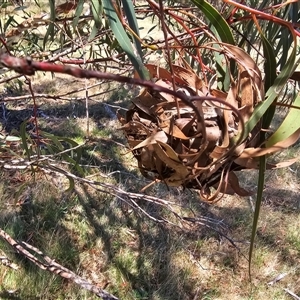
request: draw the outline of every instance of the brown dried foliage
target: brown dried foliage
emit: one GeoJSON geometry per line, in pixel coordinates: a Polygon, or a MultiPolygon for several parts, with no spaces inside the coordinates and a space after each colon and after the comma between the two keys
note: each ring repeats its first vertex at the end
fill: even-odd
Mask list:
{"type": "Polygon", "coordinates": [[[240,49],[232,45],[222,44],[222,51],[227,59],[234,59],[238,67],[236,80],[232,80],[230,90],[226,93],[220,90],[211,88],[182,60],[180,65],[173,65],[174,78],[168,70],[150,64],[146,65],[153,79],[157,84],[173,90],[172,80],[175,79],[176,89],[188,95],[200,114],[202,119],[198,119],[194,110],[179,99],[163,92],[154,92],[149,89],[143,89],[137,97],[132,100],[133,106],[128,111],[124,119],[120,114],[119,118],[133,154],[138,161],[139,169],[144,176],[155,181],[161,181],[170,186],[189,188],[199,190],[200,197],[208,201],[216,201],[222,193],[231,194],[235,193],[244,196],[250,193],[239,186],[238,178],[233,171],[248,168],[256,168],[258,163],[249,156],[242,159],[238,159],[245,149],[258,146],[259,139],[260,125],[255,128],[245,141],[238,138],[243,129],[243,125],[250,117],[256,104],[263,99],[262,79],[260,71],[250,56],[240,49]],[[217,189],[213,194],[211,187],[217,189]]]}

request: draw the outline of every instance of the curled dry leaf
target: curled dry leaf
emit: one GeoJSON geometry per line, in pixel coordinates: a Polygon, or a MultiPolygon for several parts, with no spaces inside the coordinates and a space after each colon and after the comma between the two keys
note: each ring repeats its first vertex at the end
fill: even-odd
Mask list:
{"type": "MultiPolygon", "coordinates": [[[[256,106],[264,97],[262,78],[259,68],[247,53],[235,46],[220,43],[227,58],[235,60],[238,66],[236,79],[231,81],[231,87],[227,94],[223,91],[210,89],[192,69],[176,65],[172,66],[174,76],[166,69],[152,65],[146,65],[152,78],[157,84],[166,88],[173,89],[172,77],[174,78],[177,90],[186,94],[190,99],[202,117],[200,121],[194,110],[180,99],[166,93],[154,92],[149,89],[143,89],[137,97],[132,100],[133,105],[127,112],[125,117],[118,116],[132,152],[138,161],[139,169],[144,176],[155,181],[161,181],[170,186],[179,186],[198,190],[202,199],[212,202],[220,199],[219,193],[236,194],[243,196],[251,194],[240,186],[235,172],[243,169],[258,168],[257,157],[270,152],[265,148],[259,148],[258,140],[260,129],[260,122],[245,140],[240,141],[237,145],[233,142],[242,130],[242,124],[248,121],[256,106]],[[202,97],[201,101],[197,101],[196,96],[202,97]]],[[[290,144],[290,140],[280,145],[274,145],[269,151],[273,153],[278,147],[290,144]]],[[[267,165],[272,168],[277,165],[267,165]]]]}

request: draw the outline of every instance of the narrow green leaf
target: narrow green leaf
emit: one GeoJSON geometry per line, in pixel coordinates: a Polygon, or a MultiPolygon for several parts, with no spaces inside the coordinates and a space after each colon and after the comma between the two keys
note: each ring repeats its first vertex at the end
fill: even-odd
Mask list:
{"type": "Polygon", "coordinates": [[[80,17],[83,11],[84,0],[79,0],[77,4],[77,5],[74,18],[72,24],[74,29],[75,28],[76,28],[78,24],[79,20],[80,17]]]}
{"type": "Polygon", "coordinates": [[[85,173],[83,168],[79,165],[79,163],[82,157],[83,153],[83,148],[81,147],[77,149],[76,150],[76,162],[75,167],[76,169],[79,173],[80,174],[83,176],[84,176],[84,172],[85,173]]]}
{"type": "Polygon", "coordinates": [[[148,71],[143,64],[141,58],[138,53],[138,52],[134,50],[125,30],[124,29],[122,24],[118,17],[111,0],[103,0],[103,8],[106,16],[108,20],[110,26],[118,42],[124,51],[128,56],[134,67],[138,73],[141,79],[149,80],[150,78],[148,71]]]}
{"type": "Polygon", "coordinates": [[[70,153],[66,154],[63,154],[62,156],[63,160],[68,162],[72,165],[72,169],[73,167],[79,174],[79,175],[83,176],[84,175],[84,171],[82,167],[78,164],[78,162],[73,159],[70,155],[70,153]]]}
{"type": "Polygon", "coordinates": [[[50,40],[52,41],[54,40],[55,30],[54,32],[55,27],[54,27],[56,15],[55,10],[55,0],[49,0],[50,12],[50,20],[45,36],[43,40],[43,49],[47,48],[45,47],[50,35],[50,40]]]}
{"type": "MultiPolygon", "coordinates": [[[[262,31],[258,28],[263,45],[264,56],[265,58],[264,68],[265,78],[264,89],[267,91],[274,83],[276,79],[277,74],[276,73],[276,59],[274,51],[274,49],[262,31]]],[[[264,128],[268,129],[274,116],[276,107],[272,105],[267,109],[267,110],[263,117],[262,128],[264,128]]],[[[274,101],[277,99],[275,97],[274,101]]]]}
{"type": "Polygon", "coordinates": [[[205,15],[214,27],[220,38],[222,42],[235,45],[234,37],[233,36],[230,28],[227,22],[226,21],[218,11],[211,5],[206,1],[202,0],[192,0],[192,1],[205,15]]]}
{"type": "Polygon", "coordinates": [[[46,143],[45,146],[45,148],[43,149],[45,153],[49,154],[50,153],[52,155],[56,153],[57,152],[57,148],[55,149],[53,149],[52,144],[46,143]],[[44,150],[48,149],[47,150],[47,151],[44,150]]]}
{"type": "MultiPolygon", "coordinates": [[[[276,132],[272,134],[266,143],[266,147],[270,147],[277,143],[277,142],[282,141],[286,139],[294,133],[300,128],[300,121],[299,117],[300,113],[300,110],[295,108],[290,108],[289,112],[284,120],[276,131],[276,132]]],[[[296,106],[300,107],[300,94],[298,94],[298,95],[293,103],[294,106],[296,106]]]]}
{"type": "MultiPolygon", "coordinates": [[[[133,0],[122,0],[124,11],[128,21],[130,28],[135,32],[137,36],[141,36],[139,34],[139,29],[138,25],[134,8],[132,1],[133,0]]],[[[134,36],[132,36],[134,41],[135,46],[141,58],[142,60],[143,58],[143,56],[141,44],[139,39],[138,39],[134,36]]]]}
{"type": "MultiPolygon", "coordinates": [[[[91,41],[94,39],[99,31],[99,30],[96,24],[94,22],[94,24],[89,37],[88,40],[91,41]]],[[[92,48],[89,50],[92,51],[92,48]]]]}
{"type": "Polygon", "coordinates": [[[278,55],[279,59],[279,63],[281,70],[283,67],[286,63],[291,45],[293,41],[291,34],[290,35],[288,29],[284,28],[284,30],[282,30],[280,39],[279,39],[277,48],[281,49],[281,50],[278,55]]]}
{"type": "Polygon", "coordinates": [[[91,9],[93,17],[94,23],[91,33],[89,37],[89,41],[90,41],[95,37],[102,26],[102,17],[103,9],[102,2],[98,0],[91,0],[91,9]]]}
{"type": "Polygon", "coordinates": [[[59,137],[60,140],[63,141],[67,142],[71,147],[75,147],[79,145],[77,142],[69,138],[65,137],[59,137]]]}
{"type": "Polygon", "coordinates": [[[93,19],[95,23],[95,24],[99,29],[102,25],[101,18],[103,12],[103,8],[102,3],[98,0],[91,0],[91,9],[93,17],[93,19]]]}
{"type": "Polygon", "coordinates": [[[276,79],[277,74],[276,73],[276,59],[273,47],[263,34],[261,31],[261,37],[263,44],[264,55],[265,59],[264,68],[265,78],[265,82],[264,86],[266,91],[273,85],[276,79]]]}
{"type": "Polygon", "coordinates": [[[291,3],[290,9],[289,14],[290,12],[291,18],[293,23],[297,23],[299,18],[299,13],[300,5],[299,1],[297,2],[291,3]]]}
{"type": "Polygon", "coordinates": [[[64,147],[59,140],[59,137],[56,136],[52,134],[47,134],[44,132],[43,131],[43,136],[47,137],[48,139],[52,141],[53,144],[57,147],[58,151],[63,151],[64,149],[64,147]]]}
{"type": "Polygon", "coordinates": [[[259,217],[262,200],[263,191],[264,187],[265,180],[266,160],[266,156],[261,156],[259,162],[259,173],[258,184],[257,197],[255,205],[255,209],[253,218],[252,229],[249,252],[249,266],[248,271],[249,269],[249,276],[251,280],[251,264],[253,255],[254,245],[259,217]]]}
{"type": "Polygon", "coordinates": [[[24,149],[29,161],[30,161],[30,155],[31,155],[30,151],[28,147],[28,143],[26,129],[27,122],[26,121],[22,122],[22,123],[20,127],[20,133],[22,141],[22,145],[24,149]]]}
{"type": "Polygon", "coordinates": [[[258,39],[258,33],[256,30],[253,32],[254,21],[253,20],[249,20],[246,24],[242,23],[243,24],[237,24],[235,27],[241,37],[241,39],[238,44],[238,47],[245,49],[247,53],[250,53],[253,49],[252,45],[255,45],[257,43],[258,39]],[[249,33],[247,32],[251,32],[251,34],[250,36],[244,33],[249,33]]]}
{"type": "Polygon", "coordinates": [[[7,29],[13,21],[14,23],[15,21],[14,16],[9,16],[9,17],[5,24],[4,25],[4,31],[5,33],[7,29]]]}
{"type": "MultiPolygon", "coordinates": [[[[245,125],[245,127],[243,139],[245,139],[253,129],[256,125],[262,118],[268,109],[273,103],[291,75],[293,74],[300,61],[300,57],[295,64],[296,52],[297,47],[295,45],[289,59],[284,67],[274,82],[274,83],[268,90],[266,94],[266,99],[257,105],[252,115],[249,120],[245,125]]],[[[238,141],[239,136],[233,139],[238,141]]]]}
{"type": "Polygon", "coordinates": [[[8,3],[0,3],[0,8],[3,8],[4,9],[10,6],[12,4],[8,3]]]}
{"type": "MultiPolygon", "coordinates": [[[[229,69],[226,64],[222,63],[224,62],[224,55],[220,54],[217,50],[214,54],[216,63],[216,67],[218,78],[218,88],[223,91],[228,92],[231,82],[230,75],[231,77],[229,69]]],[[[213,47],[217,49],[220,49],[219,45],[214,45],[213,47]]]]}
{"type": "Polygon", "coordinates": [[[75,182],[73,178],[67,175],[65,176],[68,178],[69,182],[69,186],[67,190],[65,192],[67,193],[73,191],[75,187],[75,182]]]}
{"type": "MultiPolygon", "coordinates": [[[[252,230],[250,242],[249,255],[249,276],[251,279],[251,265],[253,254],[257,229],[262,200],[263,192],[265,181],[266,157],[262,156],[259,160],[259,170],[258,187],[253,220],[252,226],[252,230]]],[[[273,48],[265,36],[262,30],[258,28],[259,33],[262,41],[265,59],[264,69],[265,75],[265,91],[272,87],[275,82],[276,78],[276,61],[275,54],[273,48]]],[[[275,111],[275,106],[271,105],[264,114],[262,119],[263,121],[262,128],[268,128],[273,118],[275,111]]],[[[262,131],[260,135],[261,142],[265,140],[265,132],[262,131]]],[[[277,97],[275,97],[273,101],[275,101],[277,97]]]]}
{"type": "MultiPolygon", "coordinates": [[[[211,24],[212,26],[212,30],[215,34],[221,41],[226,43],[235,45],[234,37],[233,37],[231,29],[226,21],[220,13],[210,4],[206,1],[202,0],[191,0],[205,15],[211,24]]],[[[228,91],[230,84],[230,72],[227,66],[222,63],[223,58],[224,59],[223,55],[222,55],[217,52],[215,54],[215,59],[217,64],[218,82],[218,87],[224,91],[228,91]]],[[[231,62],[231,69],[234,73],[235,66],[235,62],[231,62]]],[[[215,48],[220,49],[219,45],[214,45],[215,48]]]]}

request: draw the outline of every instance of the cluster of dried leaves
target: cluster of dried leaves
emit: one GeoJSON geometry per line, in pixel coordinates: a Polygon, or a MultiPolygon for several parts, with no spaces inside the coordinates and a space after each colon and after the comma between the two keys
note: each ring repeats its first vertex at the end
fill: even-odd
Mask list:
{"type": "Polygon", "coordinates": [[[226,58],[228,66],[234,61],[237,67],[236,79],[231,78],[231,86],[228,93],[212,87],[197,75],[184,60],[180,60],[180,64],[171,66],[173,74],[165,69],[150,64],[146,65],[153,80],[160,86],[182,92],[189,96],[197,111],[180,99],[163,92],[154,92],[149,89],[143,89],[138,96],[132,100],[133,106],[127,112],[126,117],[118,116],[133,154],[138,161],[139,169],[144,176],[155,181],[161,181],[170,186],[181,186],[198,190],[202,199],[209,201],[215,201],[220,198],[218,194],[230,194],[249,195],[248,191],[240,187],[235,171],[247,168],[257,168],[258,162],[251,158],[252,154],[249,150],[259,146],[260,122],[246,139],[240,139],[244,124],[248,121],[255,107],[264,97],[261,72],[251,57],[240,48],[227,44],[220,44],[221,50],[226,58]],[[215,192],[212,193],[211,187],[215,187],[215,192]],[[247,154],[244,149],[248,149],[247,154]]]}

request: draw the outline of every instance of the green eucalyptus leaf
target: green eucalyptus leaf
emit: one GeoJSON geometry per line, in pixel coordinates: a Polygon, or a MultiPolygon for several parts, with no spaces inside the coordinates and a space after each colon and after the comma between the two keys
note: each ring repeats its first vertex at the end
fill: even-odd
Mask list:
{"type": "Polygon", "coordinates": [[[259,174],[258,183],[257,198],[255,204],[255,209],[253,219],[251,237],[250,241],[249,256],[249,266],[248,271],[249,269],[249,276],[251,280],[251,265],[253,254],[255,237],[256,237],[257,228],[259,217],[261,205],[263,197],[263,193],[265,182],[266,161],[266,157],[262,156],[259,160],[259,174]]]}
{"type": "Polygon", "coordinates": [[[280,49],[281,46],[281,50],[278,56],[280,58],[278,64],[279,64],[281,69],[283,68],[283,67],[286,63],[291,45],[293,41],[293,39],[288,29],[286,28],[284,28],[281,33],[281,37],[278,42],[278,48],[280,49]]]}
{"type": "MultiPolygon", "coordinates": [[[[295,63],[296,55],[296,51],[297,47],[295,46],[286,64],[282,70],[276,78],[273,85],[267,91],[265,100],[255,107],[255,109],[249,120],[245,125],[245,127],[243,139],[246,139],[249,134],[260,120],[261,120],[264,115],[269,108],[274,102],[277,98],[279,93],[280,93],[287,81],[294,72],[300,61],[300,57],[295,63]]],[[[236,140],[240,137],[236,137],[235,140],[236,140]]]]}
{"type": "Polygon", "coordinates": [[[57,148],[55,146],[55,149],[53,149],[53,145],[52,144],[46,143],[42,149],[44,151],[45,151],[45,153],[53,155],[57,152],[57,148]],[[47,150],[46,152],[45,150],[46,148],[47,150]]]}
{"type": "Polygon", "coordinates": [[[74,29],[75,28],[76,28],[78,24],[79,20],[80,17],[83,11],[84,0],[79,0],[77,4],[76,10],[75,12],[75,16],[72,23],[74,29]]]}
{"type": "Polygon", "coordinates": [[[94,23],[91,33],[89,37],[89,40],[92,40],[97,34],[99,30],[102,26],[102,19],[103,9],[102,2],[98,0],[91,0],[91,9],[93,17],[94,23]]]}
{"type": "Polygon", "coordinates": [[[24,123],[23,121],[20,127],[20,134],[22,141],[22,145],[24,149],[29,161],[30,161],[30,159],[31,153],[28,146],[28,139],[26,130],[27,122],[28,121],[24,121],[24,123]]]}
{"type": "Polygon", "coordinates": [[[262,32],[261,33],[261,37],[263,44],[264,55],[265,59],[264,68],[265,77],[264,82],[264,87],[266,91],[273,85],[275,81],[277,76],[276,71],[276,59],[274,51],[274,49],[271,44],[266,38],[262,32]]]}
{"type": "MultiPolygon", "coordinates": [[[[262,40],[265,59],[264,67],[265,79],[264,87],[266,91],[273,85],[276,79],[277,74],[276,73],[276,59],[274,51],[274,49],[262,31],[260,31],[260,36],[262,40]]],[[[266,112],[263,117],[262,127],[265,128],[269,128],[274,116],[276,107],[273,105],[271,105],[266,112]]],[[[275,97],[274,101],[277,99],[275,97]]]]}
{"type": "Polygon", "coordinates": [[[9,16],[7,21],[5,22],[4,27],[4,33],[6,31],[9,26],[10,26],[12,22],[15,22],[14,16],[9,16]]]}
{"type": "MultiPolygon", "coordinates": [[[[231,29],[226,21],[220,13],[210,4],[206,1],[202,0],[191,0],[205,15],[209,21],[212,27],[211,29],[214,33],[222,42],[235,45],[234,37],[233,37],[231,29]]],[[[230,72],[227,66],[222,63],[224,56],[216,51],[215,55],[215,59],[217,68],[218,78],[218,87],[224,91],[228,91],[230,86],[230,72]]],[[[231,64],[231,71],[233,72],[235,68],[235,64],[233,61],[231,64]]],[[[217,50],[221,47],[218,45],[213,45],[217,50]]]]}
{"type": "Polygon", "coordinates": [[[55,0],[49,0],[50,12],[50,21],[45,35],[43,41],[43,49],[46,49],[46,45],[48,41],[49,37],[52,42],[54,40],[55,32],[55,21],[56,17],[55,8],[55,0]]]}
{"type": "MultiPolygon", "coordinates": [[[[270,147],[277,143],[286,139],[292,135],[294,133],[300,128],[300,120],[299,118],[300,110],[296,108],[290,108],[289,112],[284,120],[276,131],[276,132],[271,135],[268,139],[266,143],[266,147],[270,147]]],[[[293,106],[296,106],[300,108],[300,95],[299,93],[293,103],[293,106]]]]}
{"type": "Polygon", "coordinates": [[[57,147],[58,151],[63,151],[64,149],[64,147],[59,140],[61,138],[56,136],[55,135],[43,132],[43,136],[50,140],[53,144],[57,147]]]}
{"type": "Polygon", "coordinates": [[[220,13],[210,4],[206,1],[202,0],[192,0],[192,1],[205,15],[215,29],[221,40],[221,41],[226,43],[235,45],[234,37],[233,36],[230,27],[226,21],[220,13]]]}
{"type": "MultiPolygon", "coordinates": [[[[227,92],[229,90],[231,81],[230,78],[230,71],[226,64],[223,63],[225,59],[224,56],[217,51],[214,53],[216,64],[216,68],[218,76],[218,87],[219,89],[227,92]]],[[[212,47],[219,49],[220,49],[219,45],[215,45],[212,47]]]]}
{"type": "Polygon", "coordinates": [[[62,155],[63,160],[68,162],[72,165],[72,169],[73,167],[79,174],[79,175],[83,176],[84,175],[84,171],[80,165],[79,166],[78,162],[71,157],[71,153],[66,153],[62,155]]]}
{"type": "Polygon", "coordinates": [[[103,0],[103,7],[104,11],[109,23],[109,25],[113,32],[119,44],[122,48],[125,53],[127,54],[135,69],[138,73],[141,79],[149,80],[150,78],[148,71],[143,64],[141,58],[136,49],[134,50],[130,40],[125,30],[124,29],[122,24],[118,17],[118,16],[112,3],[112,1],[108,0],[103,0]]]}
{"type": "Polygon", "coordinates": [[[95,23],[95,24],[99,29],[102,25],[102,21],[101,18],[103,11],[103,7],[101,1],[97,0],[91,0],[91,12],[92,10],[93,19],[95,23]]]}
{"type": "Polygon", "coordinates": [[[75,187],[75,183],[74,179],[70,176],[66,175],[67,179],[68,177],[69,182],[69,186],[67,190],[65,192],[67,193],[73,191],[75,187]]]}
{"type": "MultiPolygon", "coordinates": [[[[122,0],[122,2],[125,14],[127,18],[130,28],[134,31],[137,36],[141,36],[139,34],[139,29],[138,25],[134,8],[133,4],[131,0],[122,0]]],[[[142,49],[140,40],[133,36],[134,43],[137,50],[141,59],[143,58],[142,49]]]]}
{"type": "Polygon", "coordinates": [[[26,9],[27,8],[29,7],[27,6],[19,6],[13,9],[15,10],[13,11],[17,12],[18,11],[22,11],[26,9]]]}

